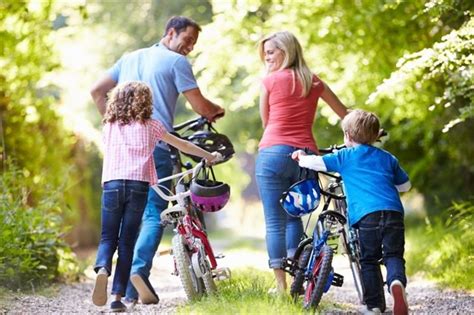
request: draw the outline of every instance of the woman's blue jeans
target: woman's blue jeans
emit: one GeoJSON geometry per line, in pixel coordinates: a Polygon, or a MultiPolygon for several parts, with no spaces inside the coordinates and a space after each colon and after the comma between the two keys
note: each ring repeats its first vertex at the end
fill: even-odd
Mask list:
{"type": "Polygon", "coordinates": [[[112,268],[112,258],[117,248],[118,250],[118,257],[113,280],[112,294],[117,294],[124,295],[129,278],[133,254],[134,245],[147,199],[149,183],[140,181],[130,180],[112,180],[103,184],[101,219],[101,239],[98,248],[96,263],[94,269],[97,273],[100,268],[104,267],[110,276],[112,268]]]}
{"type": "Polygon", "coordinates": [[[279,201],[283,193],[293,184],[299,180],[299,166],[291,157],[291,153],[299,148],[280,144],[259,150],[256,165],[256,178],[260,196],[263,204],[266,229],[266,242],[269,259],[269,267],[273,269],[281,269],[283,259],[293,255],[303,235],[303,227],[301,218],[290,217],[281,206],[279,201]]]}
{"type": "MultiPolygon", "coordinates": [[[[151,187],[148,194],[148,200],[143,215],[141,228],[137,238],[133,255],[133,261],[131,270],[131,274],[138,274],[148,280],[152,266],[153,259],[157,250],[163,234],[163,229],[160,217],[161,212],[168,207],[168,202],[159,197],[151,187]]],[[[169,177],[172,173],[172,163],[169,151],[156,146],[153,155],[158,178],[169,177]]],[[[138,299],[138,293],[131,282],[129,281],[127,288],[126,295],[127,299],[138,299]]],[[[165,183],[161,184],[165,186],[169,189],[171,185],[170,180],[165,183]]]]}
{"type": "Polygon", "coordinates": [[[385,301],[383,297],[383,280],[380,267],[381,258],[387,270],[387,284],[389,289],[393,280],[400,280],[405,287],[407,283],[405,271],[404,248],[405,241],[404,232],[404,218],[402,212],[392,211],[377,211],[364,216],[355,226],[359,231],[359,235],[361,251],[361,257],[360,261],[361,265],[362,279],[365,291],[364,299],[369,309],[377,307],[384,311],[385,309],[385,301]]]}

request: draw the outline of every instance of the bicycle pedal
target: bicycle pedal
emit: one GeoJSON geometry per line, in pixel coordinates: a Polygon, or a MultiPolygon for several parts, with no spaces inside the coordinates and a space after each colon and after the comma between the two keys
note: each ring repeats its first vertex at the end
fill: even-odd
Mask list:
{"type": "Polygon", "coordinates": [[[221,259],[225,258],[225,255],[222,253],[218,253],[220,254],[215,255],[215,259],[221,259]]]}
{"type": "Polygon", "coordinates": [[[225,268],[220,268],[212,270],[212,275],[215,281],[216,280],[220,281],[223,280],[230,279],[231,275],[231,272],[229,268],[227,267],[223,267],[225,268]]]}
{"type": "Polygon", "coordinates": [[[341,287],[343,284],[344,280],[344,276],[340,274],[336,273],[334,273],[331,285],[334,286],[341,287]]]}

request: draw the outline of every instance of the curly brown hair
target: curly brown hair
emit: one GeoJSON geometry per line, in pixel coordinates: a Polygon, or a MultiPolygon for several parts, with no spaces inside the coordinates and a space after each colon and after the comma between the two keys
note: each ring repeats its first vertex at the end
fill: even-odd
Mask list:
{"type": "Polygon", "coordinates": [[[142,123],[151,118],[152,110],[152,94],[150,89],[144,82],[131,81],[133,82],[125,82],[118,85],[110,92],[107,102],[106,112],[102,121],[104,124],[109,123],[118,122],[121,126],[136,121],[142,123]]]}

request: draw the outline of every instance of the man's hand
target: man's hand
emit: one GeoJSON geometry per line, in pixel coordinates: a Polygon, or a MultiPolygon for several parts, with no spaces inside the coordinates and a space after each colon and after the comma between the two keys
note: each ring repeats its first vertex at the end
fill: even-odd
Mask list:
{"type": "Polygon", "coordinates": [[[296,150],[298,151],[294,151],[291,156],[293,160],[298,161],[299,161],[300,157],[302,156],[306,156],[307,154],[302,150],[296,150]]]}

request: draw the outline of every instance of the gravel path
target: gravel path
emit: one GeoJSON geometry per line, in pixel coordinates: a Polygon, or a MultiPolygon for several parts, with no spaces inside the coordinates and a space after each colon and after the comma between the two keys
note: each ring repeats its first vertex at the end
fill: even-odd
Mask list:
{"type": "MultiPolygon", "coordinates": [[[[103,307],[97,307],[92,304],[90,296],[92,291],[94,275],[91,269],[86,271],[87,281],[70,285],[59,285],[59,292],[53,297],[47,297],[36,295],[26,295],[18,296],[8,305],[0,308],[0,314],[69,313],[109,313],[108,304],[103,307]]],[[[411,313],[420,314],[474,314],[474,293],[440,289],[433,283],[422,279],[413,278],[409,280],[407,292],[411,313]]],[[[178,278],[170,274],[173,264],[171,255],[163,255],[155,259],[152,271],[151,281],[160,297],[160,303],[156,305],[144,305],[138,304],[128,311],[135,314],[173,314],[177,307],[186,303],[186,299],[178,278]]],[[[343,274],[345,278],[344,284],[341,288],[333,287],[323,298],[323,302],[334,304],[326,314],[359,314],[362,309],[358,304],[356,294],[353,288],[352,277],[345,257],[336,255],[334,263],[336,272],[343,274]]],[[[225,258],[219,261],[219,266],[227,266],[231,268],[240,268],[248,266],[267,270],[266,261],[266,255],[253,252],[240,251],[227,253],[225,258]],[[258,261],[257,265],[248,263],[258,261]]],[[[387,293],[387,309],[391,310],[392,301],[387,293]]],[[[111,281],[109,281],[109,291],[111,287],[111,281]]]]}

